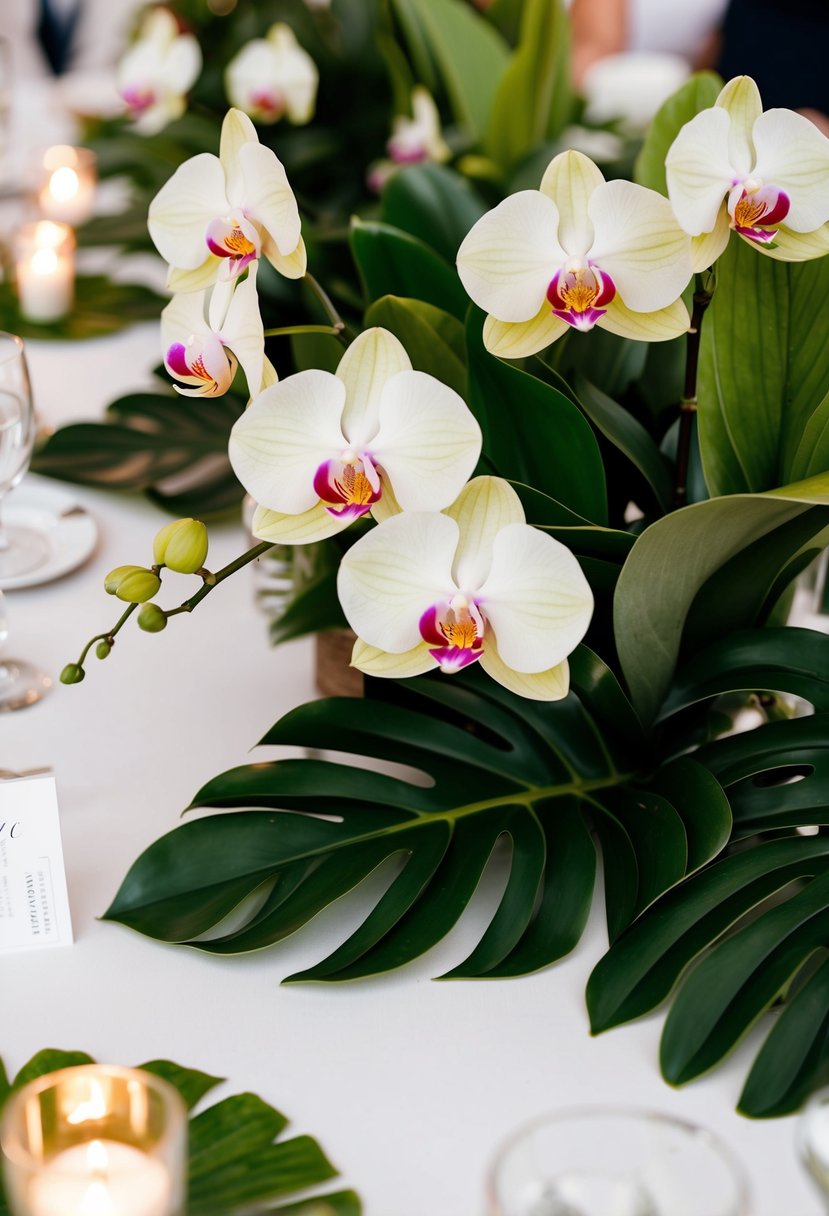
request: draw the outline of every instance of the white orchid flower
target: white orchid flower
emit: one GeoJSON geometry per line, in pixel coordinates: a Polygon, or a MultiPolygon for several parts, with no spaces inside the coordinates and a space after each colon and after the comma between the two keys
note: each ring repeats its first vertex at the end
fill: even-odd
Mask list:
{"type": "Polygon", "coordinates": [[[429,161],[441,163],[449,159],[451,153],[442,136],[439,111],[430,93],[425,87],[418,85],[411,92],[412,117],[398,116],[394,119],[392,134],[387,143],[387,150],[394,163],[403,165],[429,161]]]}
{"type": "Polygon", "coordinates": [[[156,248],[171,266],[167,284],[176,292],[203,289],[218,279],[232,280],[264,255],[279,272],[290,279],[304,276],[307,262],[297,204],[281,162],[270,149],[260,144],[255,129],[248,116],[232,108],[223,119],[219,156],[203,153],[184,161],[151,202],[147,226],[156,248]]]}
{"type": "Polygon", "coordinates": [[[443,513],[405,512],[386,521],[352,546],[341,561],[337,590],[346,618],[358,637],[351,663],[367,674],[405,678],[437,668],[452,674],[477,661],[494,680],[521,696],[549,702],[566,696],[569,685],[568,656],[585,634],[594,608],[591,590],[575,556],[553,537],[526,524],[519,498],[507,482],[495,477],[478,477],[468,483],[455,503],[443,513]]]}
{"type": "Polygon", "coordinates": [[[318,84],[318,70],[312,58],[299,44],[290,26],[278,22],[271,27],[264,39],[255,39],[246,44],[227,66],[225,74],[225,87],[230,103],[261,123],[273,124],[284,116],[293,124],[300,125],[307,123],[313,115],[318,84]]]}
{"type": "Polygon", "coordinates": [[[725,249],[732,229],[755,248],[782,261],[803,261],[829,253],[829,140],[806,117],[786,109],[763,110],[759,92],[752,78],[744,76],[732,79],[721,92],[714,106],[699,113],[681,129],[666,156],[667,191],[680,225],[692,236],[694,268],[700,270],[710,266],[725,249]]]}
{"type": "Polygon", "coordinates": [[[229,459],[239,480],[258,503],[252,530],[259,539],[306,544],[336,534],[367,512],[380,519],[398,510],[439,510],[453,501],[475,466],[481,450],[480,427],[458,394],[428,374],[414,370],[401,343],[388,331],[377,327],[361,334],[346,351],[335,373],[306,369],[263,391],[234,426],[229,439],[229,459]]]}
{"type": "Polygon", "coordinates": [[[179,393],[188,396],[220,396],[227,392],[233,381],[238,365],[242,366],[250,395],[256,394],[274,375],[264,355],[264,334],[255,284],[255,268],[235,289],[226,283],[209,291],[187,292],[175,296],[161,313],[162,338],[165,366],[172,376],[188,387],[174,386],[179,393]]]}
{"type": "Polygon", "coordinates": [[[127,50],[118,67],[117,78],[118,92],[126,104],[137,129],[146,134],[153,134],[184,113],[186,108],[186,95],[199,76],[202,65],[201,49],[194,35],[180,32],[177,20],[171,11],[162,6],[149,11],[141,26],[136,42],[127,50]]]}
{"type": "Polygon", "coordinates": [[[668,201],[655,192],[623,180],[606,181],[593,161],[572,149],[555,157],[545,172],[539,190],[526,190],[513,194],[476,222],[460,246],[456,263],[462,283],[473,301],[489,313],[484,330],[484,343],[491,352],[506,358],[519,358],[538,352],[572,328],[585,331],[598,325],[624,337],[652,341],[674,338],[689,328],[688,312],[679,297],[691,277],[690,240],[678,225],[668,201]]]}

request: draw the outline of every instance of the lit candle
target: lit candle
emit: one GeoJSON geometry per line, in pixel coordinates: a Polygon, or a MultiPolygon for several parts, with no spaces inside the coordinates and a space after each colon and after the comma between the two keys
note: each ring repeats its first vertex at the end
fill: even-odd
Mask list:
{"type": "Polygon", "coordinates": [[[66,1149],[47,1160],[31,1183],[29,1199],[31,1216],[167,1216],[170,1210],[171,1179],[163,1164],[133,1146],[112,1140],[93,1140],[66,1149]]]}
{"type": "Polygon", "coordinates": [[[39,209],[46,218],[76,226],[90,218],[93,210],[97,175],[95,157],[91,150],[63,145],[57,145],[47,150],[43,157],[38,198],[39,209]]]}
{"type": "Polygon", "coordinates": [[[53,321],[66,315],[72,309],[75,273],[74,260],[74,235],[68,225],[46,220],[25,226],[19,231],[16,243],[16,282],[21,313],[30,320],[38,322],[53,321]]]}

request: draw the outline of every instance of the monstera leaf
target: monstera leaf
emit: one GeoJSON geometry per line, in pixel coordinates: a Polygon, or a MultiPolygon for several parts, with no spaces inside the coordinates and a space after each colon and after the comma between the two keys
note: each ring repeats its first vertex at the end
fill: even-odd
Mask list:
{"type": "Polygon", "coordinates": [[[196,807],[239,808],[189,822],[155,843],[136,861],[105,917],[165,941],[187,942],[208,953],[231,954],[266,947],[286,937],[382,865],[388,881],[357,930],[328,958],[291,979],[342,980],[375,974],[410,962],[438,942],[456,923],[489,865],[506,869],[505,892],[471,955],[448,972],[452,976],[510,976],[544,967],[573,948],[580,937],[592,902],[596,857],[591,827],[606,846],[604,856],[610,933],[614,936],[661,893],[719,852],[729,835],[731,814],[715,779],[693,760],[682,759],[662,770],[656,782],[639,782],[636,769],[646,770],[644,739],[636,717],[610,670],[584,647],[572,659],[573,693],[561,703],[539,704],[518,699],[476,672],[459,681],[436,678],[380,685],[394,701],[334,699],[302,706],[279,721],[261,742],[342,750],[361,757],[360,767],[314,758],[254,764],[228,771],[207,784],[193,800],[196,807]],[[407,765],[423,776],[406,779],[370,767],[370,760],[407,765]],[[222,919],[251,896],[257,896],[242,924],[223,930],[222,919]]]}
{"type": "MultiPolygon", "coordinates": [[[[338,1176],[317,1142],[308,1136],[279,1139],[288,1122],[284,1115],[250,1092],[232,1096],[191,1115],[188,1131],[188,1183],[187,1216],[232,1216],[236,1213],[263,1212],[313,1216],[360,1216],[361,1204],[353,1190],[310,1195],[306,1192],[338,1176]],[[300,1201],[282,1202],[302,1194],[300,1201]]],[[[46,1049],[36,1054],[10,1083],[0,1060],[0,1111],[11,1093],[33,1079],[54,1070],[95,1062],[85,1053],[46,1049]]],[[[163,1060],[157,1060],[138,1066],[170,1082],[180,1093],[190,1112],[222,1079],[163,1060]]],[[[10,1215],[0,1178],[0,1216],[10,1215]]]]}

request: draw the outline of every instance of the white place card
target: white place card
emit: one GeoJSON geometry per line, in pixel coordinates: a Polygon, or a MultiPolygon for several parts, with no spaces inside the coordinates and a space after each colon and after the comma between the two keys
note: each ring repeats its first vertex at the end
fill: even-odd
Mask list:
{"type": "Polygon", "coordinates": [[[36,776],[10,780],[0,780],[0,953],[72,944],[72,931],[61,841],[56,787],[53,776],[36,776]]]}

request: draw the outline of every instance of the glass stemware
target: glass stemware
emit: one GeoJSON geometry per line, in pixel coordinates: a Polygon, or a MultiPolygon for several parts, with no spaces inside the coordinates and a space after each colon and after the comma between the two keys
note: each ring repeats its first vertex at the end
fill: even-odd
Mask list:
{"type": "MultiPolygon", "coordinates": [[[[37,429],[37,425],[23,343],[20,338],[0,331],[0,508],[4,496],[21,480],[29,466],[37,429]]],[[[17,576],[35,569],[45,562],[50,552],[47,538],[33,529],[17,525],[4,526],[0,515],[0,580],[17,576]]]]}
{"type": "Polygon", "coordinates": [[[798,1122],[797,1137],[799,1156],[817,1187],[823,1199],[825,1209],[829,1212],[829,1089],[824,1089],[815,1094],[807,1104],[798,1122]]]}
{"type": "Polygon", "coordinates": [[[51,679],[27,661],[3,657],[3,651],[8,634],[3,593],[0,590],[0,712],[15,710],[36,703],[51,686],[51,679]]]}
{"type": "Polygon", "coordinates": [[[715,1137],[702,1128],[655,1113],[616,1109],[577,1109],[548,1116],[519,1131],[503,1148],[495,1160],[488,1181],[488,1216],[748,1216],[748,1189],[739,1166],[715,1137]]]}

